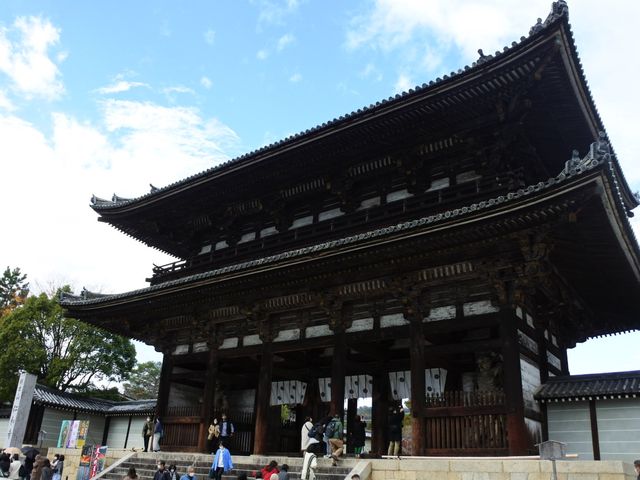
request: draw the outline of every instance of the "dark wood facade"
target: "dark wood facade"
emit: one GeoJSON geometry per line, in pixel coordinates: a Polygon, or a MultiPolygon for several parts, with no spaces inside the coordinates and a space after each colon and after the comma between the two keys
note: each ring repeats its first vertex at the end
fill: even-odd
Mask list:
{"type": "Polygon", "coordinates": [[[93,200],[101,220],[150,245],[181,258],[177,263],[155,268],[148,288],[122,294],[67,297],[62,301],[69,315],[155,346],[164,356],[158,407],[167,427],[168,448],[203,450],[208,418],[227,409],[240,427],[235,450],[259,453],[297,451],[302,415],[344,414],[345,376],[369,375],[373,400],[372,451],[385,453],[388,408],[394,401],[389,372],[409,372],[413,454],[527,454],[542,429],[544,417],[533,397],[533,389],[551,375],[568,374],[566,350],[590,337],[638,328],[634,315],[640,298],[639,250],[627,220],[638,202],[627,186],[588,91],[568,25],[566,3],[556,1],[547,20],[533,27],[527,38],[452,75],[328,123],[136,199],[93,200]],[[272,381],[302,381],[308,388],[293,425],[279,422],[279,408],[270,405],[272,381]],[[443,389],[434,391],[425,374],[432,369],[447,372],[443,389]],[[317,379],[330,379],[331,402],[322,401],[317,379]]]}

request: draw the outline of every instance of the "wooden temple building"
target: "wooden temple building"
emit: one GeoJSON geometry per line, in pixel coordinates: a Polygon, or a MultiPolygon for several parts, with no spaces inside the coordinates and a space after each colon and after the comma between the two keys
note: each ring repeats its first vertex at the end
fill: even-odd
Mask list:
{"type": "Polygon", "coordinates": [[[91,199],[99,220],[154,248],[176,256],[180,261],[153,269],[149,287],[120,294],[66,296],[61,300],[67,315],[153,346],[164,355],[157,411],[165,423],[165,449],[204,450],[208,420],[225,410],[238,428],[231,450],[257,453],[298,452],[303,417],[338,413],[352,419],[358,398],[372,397],[372,452],[385,453],[389,408],[405,397],[410,399],[411,423],[408,446],[415,455],[526,455],[545,434],[545,408],[534,400],[534,391],[551,376],[568,374],[567,350],[591,337],[639,328],[640,252],[628,219],[639,202],[626,182],[588,88],[572,36],[565,1],[557,1],[548,17],[534,25],[527,36],[491,56],[482,53],[474,64],[425,84],[133,199],[91,199]],[[281,420],[282,404],[289,405],[290,421],[281,420]]]}

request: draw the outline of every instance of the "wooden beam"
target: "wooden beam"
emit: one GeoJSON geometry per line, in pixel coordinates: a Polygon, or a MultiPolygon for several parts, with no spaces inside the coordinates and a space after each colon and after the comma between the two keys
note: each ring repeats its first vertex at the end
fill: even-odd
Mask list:
{"type": "Polygon", "coordinates": [[[597,461],[601,459],[600,447],[599,442],[599,436],[597,420],[596,401],[592,399],[589,402],[590,422],[592,443],[593,453],[593,459],[597,461]]]}
{"type": "Polygon", "coordinates": [[[331,391],[330,414],[337,415],[344,420],[345,376],[345,367],[347,352],[345,333],[341,330],[337,330],[334,336],[334,350],[332,359],[331,376],[331,391]]]}

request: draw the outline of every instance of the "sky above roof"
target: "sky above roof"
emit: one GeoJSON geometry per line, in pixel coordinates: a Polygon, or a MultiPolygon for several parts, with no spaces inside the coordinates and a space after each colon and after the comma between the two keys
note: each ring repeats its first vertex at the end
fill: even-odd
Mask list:
{"type": "MultiPolygon", "coordinates": [[[[539,16],[544,19],[550,10],[550,0],[518,2],[507,0],[365,0],[346,2],[325,0],[153,1],[80,2],[73,0],[3,0],[0,12],[0,202],[6,215],[0,231],[0,267],[19,267],[28,275],[35,290],[49,290],[53,285],[70,284],[73,288],[114,293],[144,287],[152,266],[173,260],[99,222],[88,204],[92,194],[109,199],[113,193],[134,198],[149,191],[150,184],[161,187],[227,160],[456,70],[478,59],[478,47],[490,54],[526,34],[539,16]]],[[[640,175],[637,110],[640,105],[640,91],[635,84],[640,76],[635,39],[640,2],[613,0],[604,7],[594,0],[569,2],[573,32],[594,99],[632,190],[640,188],[640,175]]],[[[636,369],[640,362],[640,333],[587,342],[569,354],[572,373],[636,369]]],[[[587,145],[575,145],[583,153],[587,145]]],[[[140,349],[144,359],[150,350],[140,349]]]]}

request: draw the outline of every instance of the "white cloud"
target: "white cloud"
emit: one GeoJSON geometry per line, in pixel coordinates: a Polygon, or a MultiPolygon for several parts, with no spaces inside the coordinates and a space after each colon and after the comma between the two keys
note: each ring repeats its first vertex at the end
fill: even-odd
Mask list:
{"type": "Polygon", "coordinates": [[[149,88],[148,84],[142,82],[138,82],[122,80],[118,80],[110,85],[96,89],[97,92],[104,95],[109,94],[126,92],[133,88],[137,88],[142,87],[149,88]]]}
{"type": "Polygon", "coordinates": [[[295,36],[289,33],[282,36],[278,39],[277,46],[277,51],[281,51],[289,45],[293,43],[295,40],[295,36]]]}
{"type": "Polygon", "coordinates": [[[204,38],[205,42],[209,45],[213,45],[215,43],[215,39],[216,33],[213,29],[208,29],[204,34],[204,38]]]}
{"type": "Polygon", "coordinates": [[[373,63],[368,63],[362,71],[360,72],[360,76],[364,78],[370,78],[376,81],[381,81],[383,77],[383,73],[379,71],[373,63]]]}
{"type": "Polygon", "coordinates": [[[302,75],[299,73],[297,72],[295,73],[289,77],[289,81],[292,83],[297,83],[301,81],[302,79],[302,75]]]}
{"type": "Polygon", "coordinates": [[[11,101],[8,97],[5,91],[1,90],[0,91],[0,110],[10,111],[14,111],[15,107],[11,101]]]}
{"type": "Polygon", "coordinates": [[[204,76],[200,78],[200,83],[204,88],[209,89],[212,87],[212,82],[208,77],[204,76]]]}
{"type": "Polygon", "coordinates": [[[144,286],[144,278],[149,276],[152,263],[161,264],[170,261],[169,257],[123,235],[114,229],[98,222],[88,206],[91,194],[109,198],[114,191],[123,196],[137,196],[147,192],[149,183],[162,186],[203,170],[227,159],[238,151],[239,139],[235,132],[215,118],[207,118],[196,108],[168,107],[148,102],[106,100],[101,103],[101,118],[93,123],[81,122],[69,114],[58,112],[51,115],[51,125],[41,129],[15,115],[0,115],[0,177],[16,180],[3,183],[0,193],[0,203],[13,206],[12,227],[21,234],[0,236],[0,264],[18,266],[27,273],[32,282],[46,285],[51,281],[68,282],[78,289],[84,287],[106,291],[124,291],[144,286]],[[85,284],[93,280],[101,283],[85,284]]]}
{"type": "Polygon", "coordinates": [[[407,91],[414,86],[415,86],[410,77],[403,73],[398,76],[398,78],[394,86],[394,93],[401,93],[407,91]]]}
{"type": "Polygon", "coordinates": [[[195,94],[194,90],[188,87],[187,87],[179,85],[178,86],[174,86],[163,88],[162,91],[164,94],[169,95],[176,93],[187,94],[195,94]]]}
{"type": "Polygon", "coordinates": [[[257,4],[259,8],[258,21],[258,27],[259,29],[266,25],[282,25],[286,17],[295,12],[299,6],[300,2],[297,0],[287,0],[283,1],[273,0],[255,0],[251,3],[257,4]]]}
{"type": "Polygon", "coordinates": [[[260,49],[256,54],[256,58],[260,60],[265,60],[267,57],[268,59],[269,54],[268,50],[264,49],[260,49]]]}
{"type": "Polygon", "coordinates": [[[10,28],[0,28],[0,71],[9,77],[11,90],[17,94],[29,99],[37,97],[53,100],[59,98],[64,92],[64,88],[61,78],[61,74],[56,64],[49,57],[49,49],[57,45],[59,41],[60,30],[51,24],[49,20],[38,17],[18,17],[10,28]]]}

